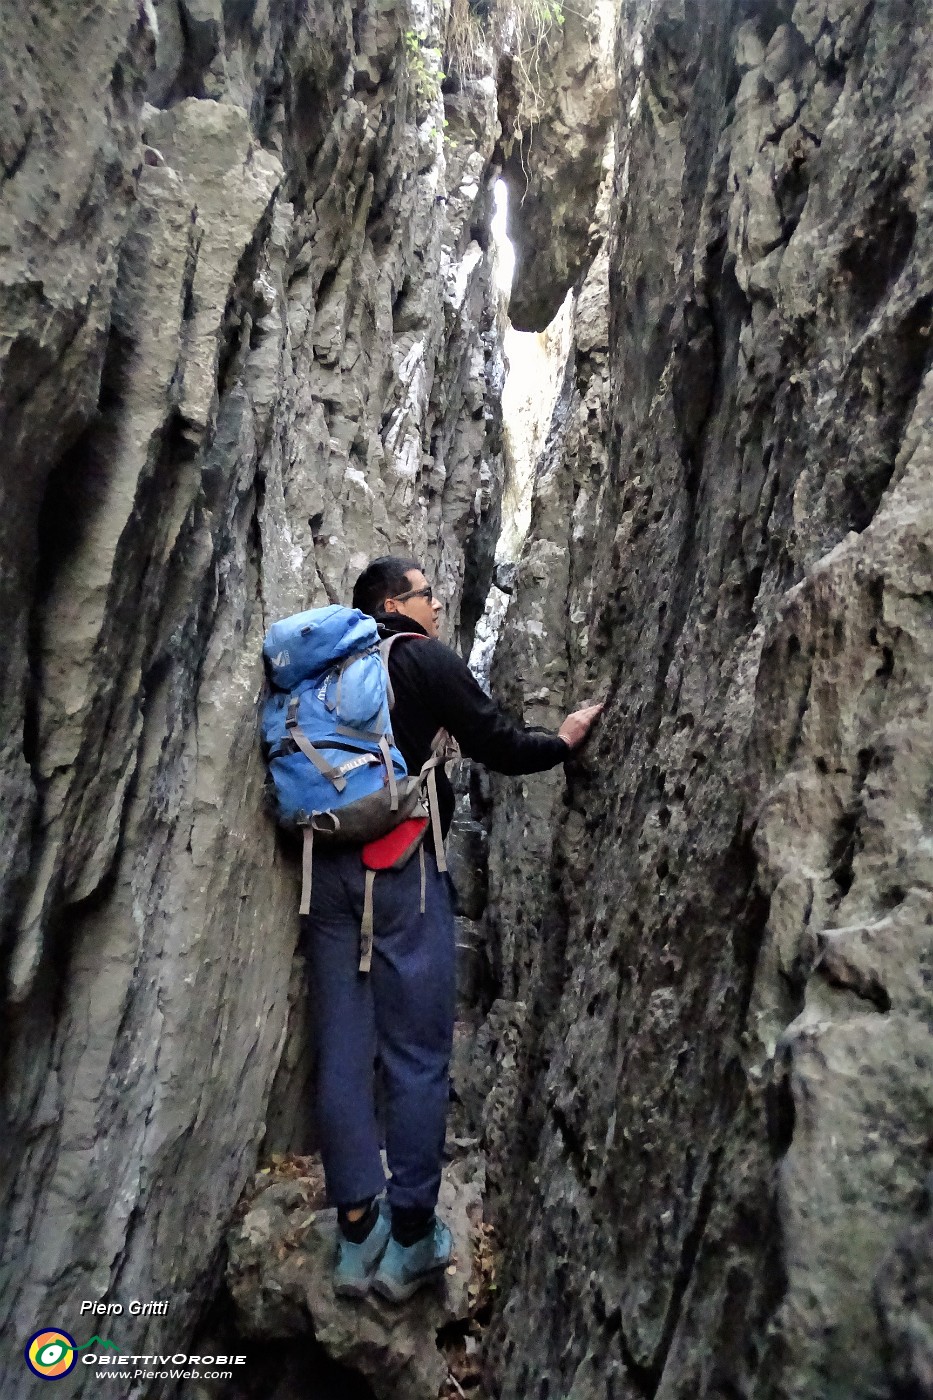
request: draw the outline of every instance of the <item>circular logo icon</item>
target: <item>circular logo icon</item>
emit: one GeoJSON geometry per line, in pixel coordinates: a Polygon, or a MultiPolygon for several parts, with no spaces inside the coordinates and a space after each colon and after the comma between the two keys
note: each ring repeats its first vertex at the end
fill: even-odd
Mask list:
{"type": "Polygon", "coordinates": [[[77,1359],[77,1349],[73,1337],[58,1328],[45,1328],[33,1335],[28,1342],[24,1351],[25,1360],[32,1373],[44,1379],[57,1380],[68,1374],[75,1366],[77,1359]]]}

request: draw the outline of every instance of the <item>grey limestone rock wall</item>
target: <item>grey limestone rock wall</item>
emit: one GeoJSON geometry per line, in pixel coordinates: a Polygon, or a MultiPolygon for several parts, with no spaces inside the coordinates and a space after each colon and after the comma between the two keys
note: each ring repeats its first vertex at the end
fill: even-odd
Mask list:
{"type": "MultiPolygon", "coordinates": [[[[114,1323],[120,1348],[137,1352],[182,1348],[216,1279],[218,1245],[266,1127],[284,1118],[269,1097],[284,1043],[296,928],[297,868],[263,813],[256,719],[263,680],[258,651],[267,623],[295,607],[343,598],[366,557],[398,548],[418,554],[449,595],[451,637],[477,613],[490,569],[500,475],[496,396],[501,370],[486,229],[495,128],[495,84],[481,74],[441,97],[437,53],[443,43],[444,10],[362,1],[322,5],[286,0],[111,0],[92,7],[51,3],[0,7],[0,415],[4,448],[0,534],[4,665],[0,689],[0,898],[4,984],[0,1320],[10,1358],[41,1324],[79,1327],[79,1300],[168,1299],[168,1316],[114,1323]]],[[[30,1394],[24,1369],[11,1364],[0,1383],[3,1396],[30,1394]]]]}
{"type": "MultiPolygon", "coordinates": [[[[439,77],[443,9],[378,0],[108,0],[91,7],[51,1],[0,9],[0,412],[4,449],[0,519],[0,893],[3,994],[0,1325],[10,1356],[40,1324],[76,1325],[80,1299],[166,1298],[168,1317],[118,1320],[126,1350],[175,1350],[191,1336],[218,1279],[220,1242],[264,1135],[286,1146],[301,1099],[301,970],[294,965],[296,866],[263,814],[256,723],[263,628],[294,606],[342,598],[366,557],[395,547],[418,554],[449,596],[450,636],[467,644],[491,574],[499,495],[499,330],[487,238],[492,161],[506,160],[519,242],[515,319],[540,327],[574,286],[574,333],[492,683],[529,721],[553,725],[572,704],[605,694],[608,708],[590,747],[561,773],[493,783],[488,882],[477,881],[472,921],[487,898],[487,948],[474,950],[475,987],[494,1003],[474,1042],[469,1112],[479,1119],[504,1255],[489,1382],[505,1398],[896,1400],[931,1393],[930,1247],[931,991],[933,236],[930,187],[933,16],[908,0],[635,0],[571,7],[542,69],[506,63],[491,75],[439,77]]],[[[0,1396],[32,1394],[17,1366],[4,1372],[0,1396]]]]}
{"type": "Polygon", "coordinates": [[[927,1180],[933,1107],[931,838],[933,626],[933,231],[930,166],[933,15],[899,0],[700,5],[680,0],[624,0],[619,13],[614,171],[600,250],[577,294],[575,346],[538,476],[532,520],[492,678],[531,719],[552,723],[571,703],[605,693],[606,716],[568,776],[497,783],[490,847],[490,947],[499,993],[485,1035],[510,1047],[484,1112],[490,1173],[505,1247],[505,1302],[496,1323],[490,1369],[502,1397],[867,1400],[933,1394],[927,1180]]]}

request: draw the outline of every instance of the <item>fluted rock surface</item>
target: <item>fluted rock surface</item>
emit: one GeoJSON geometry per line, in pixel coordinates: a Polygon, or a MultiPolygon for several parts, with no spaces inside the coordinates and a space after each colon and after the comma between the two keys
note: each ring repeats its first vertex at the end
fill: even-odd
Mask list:
{"type": "MultiPolygon", "coordinates": [[[[476,235],[487,223],[496,98],[491,78],[475,77],[443,102],[437,72],[443,12],[364,0],[321,6],[294,0],[112,0],[89,9],[62,1],[0,9],[0,352],[4,506],[0,514],[3,631],[0,878],[5,1017],[0,1317],[10,1357],[42,1323],[77,1328],[79,1300],[168,1299],[166,1318],[121,1318],[119,1344],[136,1352],[181,1347],[216,1279],[216,1254],[229,1213],[253,1167],[283,1041],[296,923],[296,872],[263,813],[255,712],[263,683],[258,650],[267,623],[297,606],[343,598],[365,558],[395,548],[417,553],[447,592],[454,634],[466,575],[477,615],[495,532],[499,467],[495,391],[501,374],[488,253],[476,235]]],[[[31,1394],[24,1368],[5,1367],[0,1394],[31,1394]]]]}
{"type": "Polygon", "coordinates": [[[604,247],[579,295],[576,345],[539,474],[535,506],[493,678],[536,719],[552,719],[588,691],[608,696],[606,715],[569,783],[498,784],[489,863],[500,1025],[510,1003],[528,1008],[509,1078],[511,1132],[486,1144],[510,1258],[491,1368],[502,1396],[864,1400],[930,1393],[928,1216],[923,1214],[933,1096],[931,1020],[933,680],[933,203],[930,192],[933,24],[929,6],[859,0],[762,6],[627,0],[619,17],[616,166],[604,247]]]}
{"type": "MultiPolygon", "coordinates": [[[[480,1120],[505,1257],[489,1379],[504,1397],[867,1400],[928,1394],[931,1385],[929,1159],[931,1099],[933,317],[933,14],[905,0],[634,0],[569,8],[544,68],[501,74],[500,134],[491,76],[439,81],[440,7],[380,0],[112,0],[48,4],[0,8],[0,410],[4,447],[0,596],[6,664],[0,682],[0,898],[4,995],[0,1320],[9,1356],[43,1323],[77,1328],[80,1299],[166,1298],[166,1318],[120,1318],[119,1344],[142,1352],[182,1347],[217,1281],[220,1241],[266,1128],[286,1139],[300,1095],[297,1038],[281,1053],[301,985],[293,967],[296,871],[263,815],[255,728],[263,628],[295,605],[341,598],[366,557],[398,547],[424,558],[467,641],[491,572],[497,510],[499,350],[486,247],[492,155],[508,159],[518,248],[515,318],[539,327],[574,285],[574,335],[492,684],[534,721],[553,724],[572,702],[607,695],[606,717],[571,772],[496,784],[489,858],[489,956],[475,949],[473,985],[494,1004],[476,1039],[462,1109],[480,1120]],[[617,23],[616,72],[603,41],[617,23]]],[[[39,1393],[17,1364],[0,1381],[3,1397],[39,1393]]],[[[487,897],[480,870],[468,913],[487,897]]]]}

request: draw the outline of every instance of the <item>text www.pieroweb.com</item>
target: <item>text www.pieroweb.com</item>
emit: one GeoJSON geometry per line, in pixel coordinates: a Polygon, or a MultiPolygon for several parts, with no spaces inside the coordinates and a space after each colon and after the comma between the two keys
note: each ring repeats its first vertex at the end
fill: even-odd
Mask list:
{"type": "Polygon", "coordinates": [[[132,1372],[125,1368],[116,1368],[102,1367],[95,1372],[96,1379],[111,1379],[124,1382],[129,1379],[188,1379],[209,1380],[232,1379],[234,1373],[230,1370],[211,1370],[174,1368],[159,1370],[136,1369],[132,1372]]]}

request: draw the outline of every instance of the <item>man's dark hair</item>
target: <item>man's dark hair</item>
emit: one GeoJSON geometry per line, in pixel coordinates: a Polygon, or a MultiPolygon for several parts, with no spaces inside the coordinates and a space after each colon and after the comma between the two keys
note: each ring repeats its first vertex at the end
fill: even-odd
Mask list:
{"type": "Polygon", "coordinates": [[[374,615],[381,612],[386,599],[405,592],[409,589],[408,573],[421,570],[421,565],[414,559],[388,556],[373,560],[356,580],[353,591],[352,606],[369,615],[374,615]]]}

